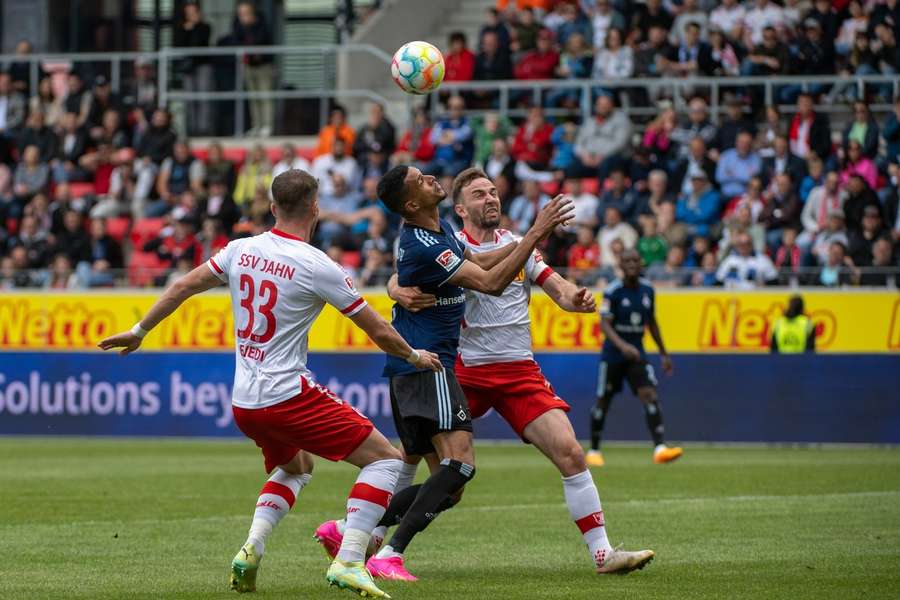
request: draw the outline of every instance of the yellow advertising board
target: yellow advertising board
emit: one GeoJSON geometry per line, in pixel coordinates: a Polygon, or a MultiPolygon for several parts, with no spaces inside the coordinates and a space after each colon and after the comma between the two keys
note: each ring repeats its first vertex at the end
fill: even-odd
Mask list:
{"type": "MultiPolygon", "coordinates": [[[[151,305],[157,294],[140,292],[106,293],[3,293],[0,297],[0,351],[84,351],[94,348],[98,340],[110,334],[130,328],[151,305]]],[[[657,290],[657,317],[670,352],[766,352],[773,323],[781,314],[792,292],[783,290],[753,292],[657,290]]],[[[817,349],[827,352],[875,353],[900,352],[900,294],[892,292],[804,290],[807,313],[818,329],[817,349]]],[[[142,349],[161,351],[233,351],[234,338],[230,299],[223,293],[208,293],[190,300],[147,336],[142,349]]],[[[597,314],[574,314],[561,311],[546,295],[535,293],[531,303],[532,336],[536,352],[595,352],[602,342],[597,314]]],[[[375,351],[365,335],[335,310],[327,306],[310,334],[310,351],[375,351]]],[[[392,302],[382,291],[372,291],[364,294],[370,305],[389,319],[392,302]]],[[[647,336],[648,348],[655,348],[647,336]]]]}

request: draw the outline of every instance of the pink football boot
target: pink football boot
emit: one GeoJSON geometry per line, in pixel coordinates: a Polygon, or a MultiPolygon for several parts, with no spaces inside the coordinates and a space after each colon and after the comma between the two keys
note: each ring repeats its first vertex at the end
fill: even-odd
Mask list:
{"type": "Polygon", "coordinates": [[[336,521],[330,520],[320,525],[314,533],[314,538],[323,548],[330,559],[335,558],[342,544],[343,536],[338,529],[336,521]]]}
{"type": "Polygon", "coordinates": [[[404,565],[402,556],[394,556],[387,558],[378,558],[374,555],[366,564],[367,569],[373,578],[379,578],[392,580],[413,582],[419,579],[407,571],[404,565]]]}

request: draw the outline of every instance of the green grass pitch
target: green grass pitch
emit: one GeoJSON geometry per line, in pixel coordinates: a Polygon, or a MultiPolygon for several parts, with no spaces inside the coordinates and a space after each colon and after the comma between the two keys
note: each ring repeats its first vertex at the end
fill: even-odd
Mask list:
{"type": "MultiPolygon", "coordinates": [[[[613,544],[654,549],[658,557],[645,570],[624,577],[595,575],[577,530],[567,516],[558,474],[534,449],[516,445],[477,445],[478,473],[460,506],[441,516],[410,548],[408,567],[423,579],[418,584],[386,583],[383,587],[397,599],[499,599],[900,598],[900,450],[855,448],[791,449],[687,447],[685,457],[674,465],[651,465],[649,446],[617,446],[606,449],[607,466],[595,471],[613,544]]],[[[257,449],[248,442],[0,438],[0,598],[168,599],[237,598],[226,586],[230,560],[244,539],[257,493],[265,478],[257,449]]],[[[324,576],[328,562],[310,536],[321,520],[342,515],[344,499],[356,472],[352,467],[319,461],[311,484],[271,538],[259,577],[259,591],[246,599],[335,599],[356,597],[325,585],[324,576]]]]}

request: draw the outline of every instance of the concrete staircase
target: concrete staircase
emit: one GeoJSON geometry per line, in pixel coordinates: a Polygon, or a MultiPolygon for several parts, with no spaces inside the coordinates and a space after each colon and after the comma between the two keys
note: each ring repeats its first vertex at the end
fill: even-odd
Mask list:
{"type": "Polygon", "coordinates": [[[446,47],[448,37],[451,32],[460,31],[466,34],[470,49],[476,51],[479,44],[478,34],[485,21],[485,11],[496,3],[491,0],[462,0],[458,10],[452,12],[441,24],[435,33],[435,37],[440,40],[442,49],[446,47]]]}

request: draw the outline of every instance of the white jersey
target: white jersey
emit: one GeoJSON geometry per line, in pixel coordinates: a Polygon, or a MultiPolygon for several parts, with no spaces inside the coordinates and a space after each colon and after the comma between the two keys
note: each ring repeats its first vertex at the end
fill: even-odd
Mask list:
{"type": "MultiPolygon", "coordinates": [[[[532,282],[540,286],[554,271],[545,264],[539,252],[534,251],[522,270],[499,297],[466,289],[466,308],[460,336],[459,350],[463,365],[470,366],[533,359],[529,312],[530,286],[532,282]]],[[[494,243],[478,243],[464,230],[457,233],[457,237],[473,253],[490,251],[522,239],[507,230],[497,229],[494,243]]]]}
{"type": "Polygon", "coordinates": [[[236,342],[236,364],[232,401],[235,406],[252,409],[274,405],[298,395],[301,390],[301,377],[311,381],[311,374],[306,365],[309,330],[327,302],[349,317],[365,308],[366,303],[355,288],[352,279],[324,253],[294,236],[275,229],[256,236],[232,241],[206,263],[213,273],[230,287],[236,342]]]}

